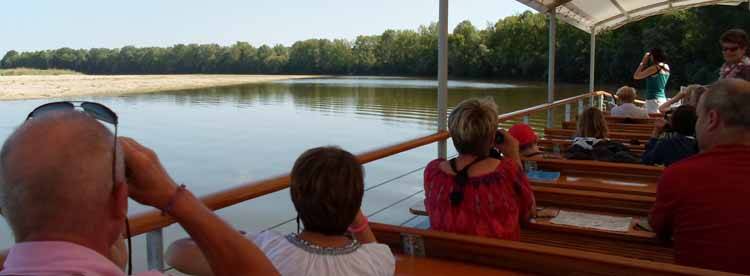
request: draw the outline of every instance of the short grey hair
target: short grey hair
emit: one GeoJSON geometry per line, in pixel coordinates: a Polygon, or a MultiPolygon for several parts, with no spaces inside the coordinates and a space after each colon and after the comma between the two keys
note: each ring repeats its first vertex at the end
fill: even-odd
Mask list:
{"type": "Polygon", "coordinates": [[[448,124],[449,130],[454,146],[459,154],[471,154],[479,156],[487,156],[493,144],[494,136],[497,129],[497,122],[498,118],[497,111],[497,107],[493,99],[489,98],[471,98],[463,101],[456,106],[451,113],[448,119],[448,124]]]}
{"type": "MultiPolygon", "coordinates": [[[[0,151],[0,205],[2,212],[12,229],[17,241],[22,241],[30,234],[38,232],[49,232],[86,235],[94,235],[101,231],[97,222],[109,214],[102,214],[103,206],[111,200],[113,188],[112,177],[112,151],[114,137],[108,129],[91,117],[83,113],[75,111],[45,113],[22,124],[6,141],[0,151]]],[[[118,178],[124,180],[122,162],[118,159],[118,178]]]]}
{"type": "Polygon", "coordinates": [[[704,113],[708,111],[713,110],[719,114],[722,121],[727,127],[735,127],[750,130],[750,82],[739,79],[724,79],[716,82],[708,87],[708,91],[706,91],[700,99],[703,108],[699,112],[704,113]]]}

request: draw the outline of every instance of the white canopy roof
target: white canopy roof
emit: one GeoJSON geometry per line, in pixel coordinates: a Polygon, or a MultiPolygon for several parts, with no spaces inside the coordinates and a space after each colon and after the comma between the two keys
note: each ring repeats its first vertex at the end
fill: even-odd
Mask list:
{"type": "Polygon", "coordinates": [[[597,33],[601,31],[615,29],[627,24],[655,15],[663,14],[673,11],[708,5],[736,5],[749,0],[516,0],[542,13],[555,9],[558,18],[589,33],[597,33]]]}

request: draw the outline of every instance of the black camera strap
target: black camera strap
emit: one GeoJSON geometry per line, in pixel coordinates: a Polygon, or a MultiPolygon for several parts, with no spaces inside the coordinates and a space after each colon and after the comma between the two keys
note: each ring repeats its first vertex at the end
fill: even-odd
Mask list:
{"type": "Polygon", "coordinates": [[[454,183],[453,189],[450,195],[450,200],[453,206],[460,204],[463,200],[464,196],[464,188],[468,181],[468,171],[470,167],[479,162],[487,158],[485,157],[478,157],[466,166],[460,170],[457,169],[456,162],[457,158],[450,159],[449,162],[451,168],[456,174],[454,178],[455,185],[454,183]]]}

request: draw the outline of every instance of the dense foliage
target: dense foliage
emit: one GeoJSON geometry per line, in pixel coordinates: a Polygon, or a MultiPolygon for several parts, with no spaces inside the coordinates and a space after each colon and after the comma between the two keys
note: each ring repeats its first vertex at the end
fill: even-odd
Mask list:
{"type": "MultiPolygon", "coordinates": [[[[353,41],[343,40],[313,39],[297,42],[289,47],[281,45],[255,47],[245,42],[238,42],[230,46],[222,46],[215,44],[179,44],[168,48],[127,46],[119,49],[63,49],[28,52],[9,51],[0,62],[0,68],[28,67],[41,69],[62,68],[92,74],[184,74],[193,73],[278,74],[282,73],[433,76],[437,69],[437,26],[432,24],[413,30],[388,30],[380,35],[358,37],[353,41]]],[[[750,13],[745,5],[739,7],[719,6],[704,7],[652,17],[616,30],[603,33],[597,37],[597,81],[609,83],[630,83],[633,71],[646,49],[657,46],[664,48],[669,56],[673,74],[672,83],[706,83],[716,78],[718,68],[722,62],[718,39],[723,31],[732,28],[750,29],[750,13]]],[[[547,72],[547,20],[545,15],[525,12],[519,15],[507,17],[480,31],[467,20],[457,25],[449,38],[450,73],[453,77],[540,80],[545,80],[547,72]]],[[[588,80],[589,56],[589,35],[569,25],[560,23],[558,29],[558,80],[565,82],[584,82],[588,80]]]]}

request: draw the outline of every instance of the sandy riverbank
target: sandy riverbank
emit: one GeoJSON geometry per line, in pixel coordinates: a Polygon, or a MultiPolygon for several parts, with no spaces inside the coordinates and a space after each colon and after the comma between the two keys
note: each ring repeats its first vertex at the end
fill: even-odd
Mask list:
{"type": "Polygon", "coordinates": [[[0,76],[0,100],[30,99],[93,95],[114,95],[144,93],[173,90],[179,90],[200,88],[235,85],[289,79],[319,77],[320,76],[290,75],[122,75],[106,76],[84,75],[60,75],[56,76],[0,76]]]}

